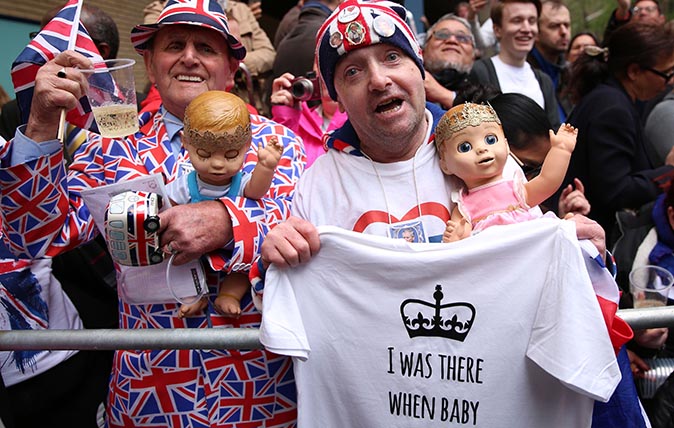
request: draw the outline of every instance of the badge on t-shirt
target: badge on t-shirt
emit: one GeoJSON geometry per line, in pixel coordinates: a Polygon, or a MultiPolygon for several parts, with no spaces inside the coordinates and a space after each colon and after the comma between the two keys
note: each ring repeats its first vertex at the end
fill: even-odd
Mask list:
{"type": "Polygon", "coordinates": [[[411,243],[426,243],[428,242],[421,219],[414,219],[416,220],[404,221],[391,224],[390,223],[388,232],[389,236],[394,239],[403,239],[411,243]]]}
{"type": "Polygon", "coordinates": [[[187,161],[188,162],[181,162],[179,165],[179,172],[178,176],[180,176],[188,174],[194,170],[194,168],[191,162],[187,161]]]}

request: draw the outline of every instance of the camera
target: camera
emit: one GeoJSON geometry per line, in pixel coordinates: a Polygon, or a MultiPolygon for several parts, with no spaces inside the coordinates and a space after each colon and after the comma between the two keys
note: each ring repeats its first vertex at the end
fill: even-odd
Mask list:
{"type": "Polygon", "coordinates": [[[301,76],[294,79],[292,81],[291,93],[294,98],[301,101],[308,101],[319,100],[321,99],[320,86],[316,73],[312,71],[306,73],[306,76],[301,76]]]}

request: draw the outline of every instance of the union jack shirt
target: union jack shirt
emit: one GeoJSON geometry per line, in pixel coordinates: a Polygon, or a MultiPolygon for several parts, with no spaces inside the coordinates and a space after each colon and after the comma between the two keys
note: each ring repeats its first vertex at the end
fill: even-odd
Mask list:
{"type": "MultiPolygon", "coordinates": [[[[107,407],[109,427],[295,427],[296,401],[291,360],[263,350],[137,350],[116,352],[107,407]]],[[[0,185],[2,189],[1,204],[7,243],[13,252],[24,257],[54,256],[93,238],[97,232],[91,216],[81,197],[81,190],[150,174],[160,173],[167,184],[181,173],[181,164],[187,161],[187,153],[183,148],[177,156],[172,151],[161,110],[141,113],[139,133],[124,139],[106,139],[92,133],[78,150],[69,169],[65,169],[62,150],[19,165],[9,166],[12,141],[0,146],[0,185]]],[[[244,171],[250,172],[257,161],[257,145],[275,135],[283,145],[284,151],[267,198],[256,200],[222,198],[232,220],[234,247],[229,258],[219,254],[208,259],[213,270],[244,271],[249,270],[269,227],[287,218],[295,185],[304,168],[305,157],[301,141],[290,130],[263,117],[251,115],[252,143],[244,162],[244,171]]],[[[179,304],[132,305],[120,301],[120,327],[129,329],[148,328],[207,328],[207,317],[177,318],[179,304]]],[[[259,327],[260,315],[248,295],[242,300],[242,316],[236,320],[220,316],[210,309],[213,328],[259,327]]]]}

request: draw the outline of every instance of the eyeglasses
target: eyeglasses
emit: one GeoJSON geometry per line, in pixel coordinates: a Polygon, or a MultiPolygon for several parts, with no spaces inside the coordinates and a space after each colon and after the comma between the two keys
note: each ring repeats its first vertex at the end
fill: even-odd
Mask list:
{"type": "Polygon", "coordinates": [[[473,39],[472,35],[468,35],[461,33],[454,33],[447,30],[441,29],[433,32],[431,36],[436,38],[439,40],[449,40],[452,36],[461,44],[473,44],[473,39]]]}
{"type": "Polygon", "coordinates": [[[650,67],[644,67],[644,69],[653,73],[665,79],[665,82],[669,82],[673,77],[674,79],[674,71],[668,72],[670,73],[665,73],[663,72],[650,67]]]}
{"type": "Polygon", "coordinates": [[[649,5],[651,6],[635,6],[633,9],[633,14],[637,14],[642,11],[647,13],[651,13],[658,12],[659,10],[657,6],[649,5]]]}
{"type": "Polygon", "coordinates": [[[510,152],[510,156],[515,160],[522,170],[528,181],[539,175],[542,168],[542,164],[531,165],[523,163],[514,153],[510,152]]]}

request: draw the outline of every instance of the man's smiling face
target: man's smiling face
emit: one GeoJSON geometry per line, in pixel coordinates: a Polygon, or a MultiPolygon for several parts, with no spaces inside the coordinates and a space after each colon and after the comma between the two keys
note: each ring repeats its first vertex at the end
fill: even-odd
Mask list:
{"type": "Polygon", "coordinates": [[[152,42],[152,48],[147,50],[144,57],[148,77],[151,83],[155,84],[168,111],[180,118],[184,116],[184,111],[189,102],[198,95],[209,90],[225,90],[233,85],[233,75],[238,66],[238,62],[230,57],[227,43],[221,34],[213,30],[189,25],[166,25],[157,32],[152,42]]]}

